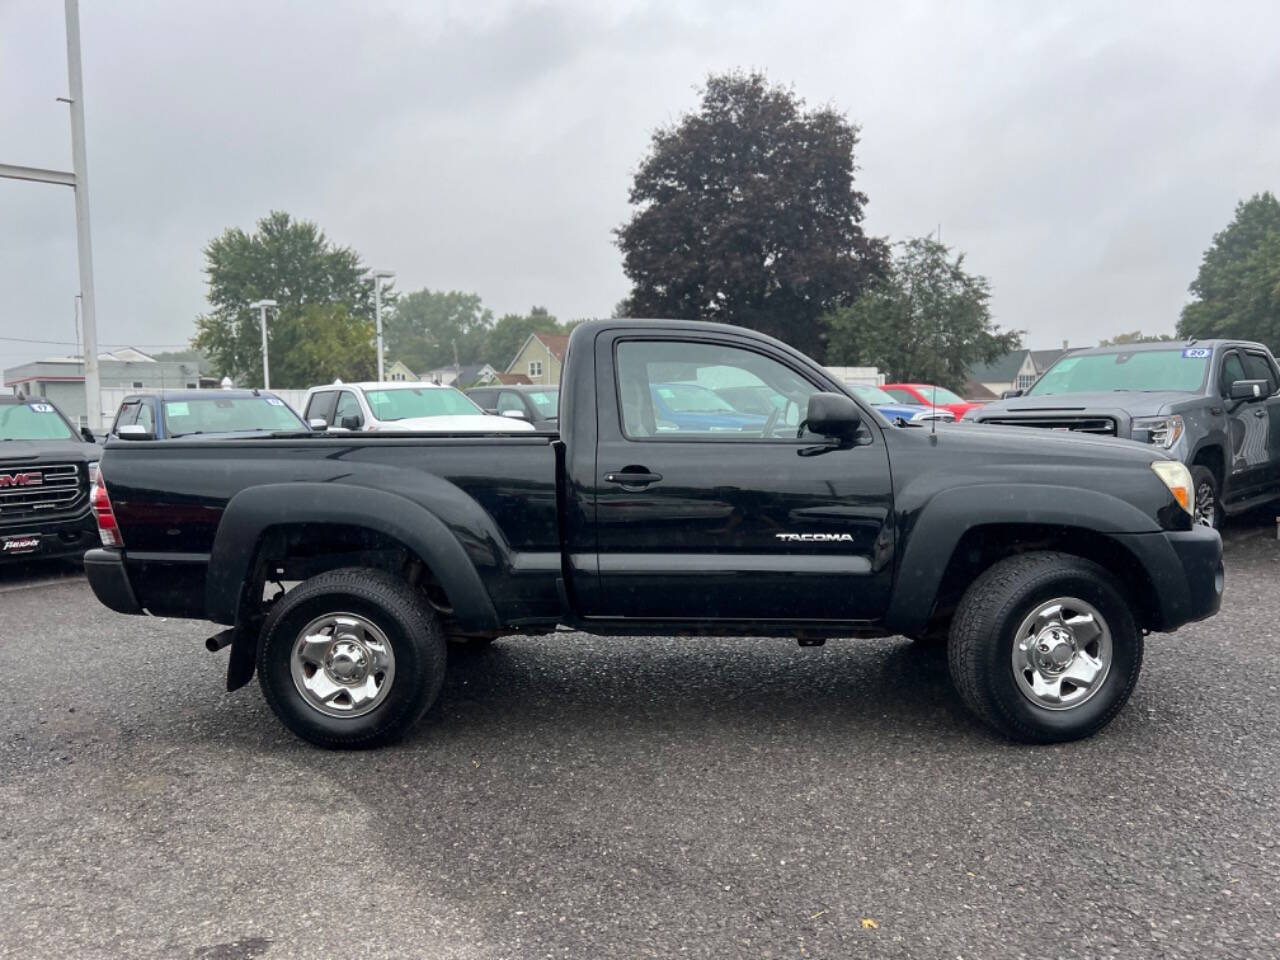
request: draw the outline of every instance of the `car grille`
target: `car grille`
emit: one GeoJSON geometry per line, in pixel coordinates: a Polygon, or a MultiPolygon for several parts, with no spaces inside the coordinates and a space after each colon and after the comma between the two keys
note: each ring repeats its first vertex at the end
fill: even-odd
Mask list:
{"type": "Polygon", "coordinates": [[[1110,417],[1058,416],[1029,416],[1027,417],[984,417],[981,422],[990,424],[1033,427],[1061,431],[1079,432],[1100,435],[1117,435],[1116,421],[1110,417]]]}
{"type": "Polygon", "coordinates": [[[83,473],[81,465],[73,463],[44,463],[0,462],[0,523],[12,520],[61,514],[78,507],[87,495],[87,474],[83,473]],[[28,478],[26,483],[20,482],[22,477],[28,478]]]}

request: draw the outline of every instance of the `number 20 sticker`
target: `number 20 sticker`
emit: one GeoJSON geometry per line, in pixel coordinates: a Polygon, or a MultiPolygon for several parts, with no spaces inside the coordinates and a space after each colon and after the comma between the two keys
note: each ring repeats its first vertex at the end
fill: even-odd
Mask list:
{"type": "Polygon", "coordinates": [[[1182,357],[1190,359],[1201,359],[1208,358],[1211,354],[1210,348],[1187,348],[1182,351],[1182,357]]]}

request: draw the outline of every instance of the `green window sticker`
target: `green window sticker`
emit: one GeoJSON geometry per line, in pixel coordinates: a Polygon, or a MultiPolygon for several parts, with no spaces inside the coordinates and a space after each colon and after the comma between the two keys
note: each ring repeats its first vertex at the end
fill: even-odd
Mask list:
{"type": "Polygon", "coordinates": [[[186,402],[165,402],[165,409],[166,416],[173,417],[185,417],[190,415],[189,404],[186,402]]]}

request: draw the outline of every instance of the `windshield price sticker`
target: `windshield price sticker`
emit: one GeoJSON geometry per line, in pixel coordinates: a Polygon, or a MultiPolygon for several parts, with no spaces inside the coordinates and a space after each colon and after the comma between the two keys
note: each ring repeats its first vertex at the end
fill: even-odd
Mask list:
{"type": "Polygon", "coordinates": [[[44,403],[33,403],[29,405],[30,409],[37,413],[48,414],[53,413],[54,409],[52,405],[44,403]]]}
{"type": "Polygon", "coordinates": [[[165,412],[167,416],[174,417],[184,417],[190,415],[189,404],[186,402],[175,402],[165,402],[165,412]]]}
{"type": "Polygon", "coordinates": [[[283,401],[277,398],[272,397],[264,398],[268,404],[280,407],[284,406],[283,401]]]}
{"type": "Polygon", "coordinates": [[[1188,359],[1204,359],[1210,357],[1212,351],[1208,348],[1187,348],[1182,351],[1182,357],[1188,359]]]}

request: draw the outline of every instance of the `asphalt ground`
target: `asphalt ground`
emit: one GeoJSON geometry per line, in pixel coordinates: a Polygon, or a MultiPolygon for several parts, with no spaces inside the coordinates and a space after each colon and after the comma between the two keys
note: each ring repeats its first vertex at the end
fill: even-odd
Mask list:
{"type": "Polygon", "coordinates": [[[222,688],[227,655],[204,652],[207,624],[118,616],[98,605],[81,577],[63,567],[0,571],[0,957],[487,958],[775,957],[779,958],[1280,957],[1280,549],[1270,512],[1227,531],[1227,599],[1218,618],[1148,639],[1146,667],[1131,703],[1105,732],[1086,742],[1038,749],[1002,742],[969,717],[950,688],[944,658],[899,640],[834,642],[807,650],[785,640],[600,639],[578,634],[503,641],[484,654],[454,657],[440,702],[406,743],[371,753],[329,753],[299,743],[274,720],[255,684],[229,696],[222,688]]]}

